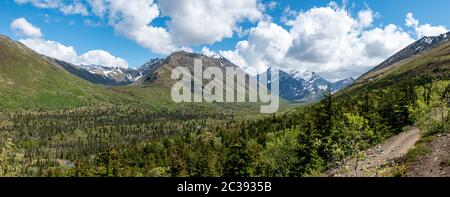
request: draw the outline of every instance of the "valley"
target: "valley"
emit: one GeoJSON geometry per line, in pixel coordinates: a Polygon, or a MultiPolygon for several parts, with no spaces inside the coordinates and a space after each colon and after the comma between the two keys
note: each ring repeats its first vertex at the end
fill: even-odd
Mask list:
{"type": "MultiPolygon", "coordinates": [[[[437,156],[446,141],[449,126],[448,111],[450,100],[450,42],[443,36],[432,38],[426,50],[397,54],[390,58],[389,64],[384,63],[354,81],[350,78],[336,83],[329,82],[317,75],[282,71],[278,79],[280,83],[281,111],[273,114],[259,114],[259,103],[174,103],[170,96],[170,89],[175,82],[171,80],[170,73],[175,67],[184,66],[194,73],[194,59],[201,58],[206,66],[238,67],[224,58],[216,58],[182,51],[174,53],[164,59],[155,59],[136,69],[128,70],[118,68],[114,69],[100,66],[77,66],[38,54],[19,43],[2,36],[0,42],[0,176],[89,177],[290,177],[321,176],[349,160],[384,167],[373,173],[385,176],[420,176],[424,165],[437,165],[423,154],[428,152],[423,146],[431,148],[435,157],[445,165],[446,154],[437,156]],[[394,153],[370,151],[379,143],[389,151],[394,153]],[[379,165],[378,160],[382,163],[393,160],[392,165],[379,165]],[[427,117],[440,117],[433,120],[427,117]],[[417,128],[407,130],[413,125],[417,128]],[[430,141],[436,141],[437,147],[430,141]]],[[[236,84],[247,90],[251,87],[246,84],[236,84]]],[[[424,41],[420,40],[405,51],[413,48],[424,41]]],[[[442,167],[441,173],[448,168],[442,167]]]]}

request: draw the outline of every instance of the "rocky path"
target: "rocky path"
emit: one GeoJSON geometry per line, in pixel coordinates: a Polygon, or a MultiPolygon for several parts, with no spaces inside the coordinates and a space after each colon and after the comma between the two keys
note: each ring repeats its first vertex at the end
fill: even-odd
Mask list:
{"type": "Polygon", "coordinates": [[[391,163],[396,159],[403,157],[416,143],[420,138],[420,129],[412,127],[405,132],[399,134],[389,139],[385,142],[365,151],[366,159],[362,161],[359,161],[357,166],[355,161],[349,161],[345,162],[343,166],[339,169],[335,169],[326,174],[329,176],[344,177],[369,177],[378,176],[378,169],[379,169],[387,164],[391,163]]]}

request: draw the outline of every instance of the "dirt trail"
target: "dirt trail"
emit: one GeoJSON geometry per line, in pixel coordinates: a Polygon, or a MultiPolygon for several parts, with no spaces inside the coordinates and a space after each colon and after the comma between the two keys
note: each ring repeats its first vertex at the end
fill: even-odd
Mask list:
{"type": "Polygon", "coordinates": [[[345,162],[341,168],[333,170],[326,174],[330,176],[345,177],[369,177],[378,176],[378,169],[383,166],[392,162],[396,159],[403,157],[416,143],[420,138],[420,129],[412,127],[405,132],[399,134],[387,140],[386,142],[379,144],[372,148],[365,151],[366,159],[358,162],[358,166],[355,171],[356,161],[349,161],[345,162]]]}

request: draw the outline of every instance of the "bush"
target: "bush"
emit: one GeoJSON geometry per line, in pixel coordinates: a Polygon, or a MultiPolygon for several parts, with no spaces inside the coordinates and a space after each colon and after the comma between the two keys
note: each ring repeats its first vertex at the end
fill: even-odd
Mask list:
{"type": "Polygon", "coordinates": [[[448,133],[450,129],[450,125],[449,122],[444,122],[438,121],[440,122],[433,122],[430,129],[429,130],[425,135],[426,136],[430,136],[442,133],[448,133]]]}

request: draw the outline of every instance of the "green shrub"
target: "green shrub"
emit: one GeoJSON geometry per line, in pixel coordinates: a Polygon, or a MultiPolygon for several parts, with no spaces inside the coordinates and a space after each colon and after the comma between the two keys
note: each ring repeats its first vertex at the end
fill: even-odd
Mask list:
{"type": "Polygon", "coordinates": [[[430,136],[442,133],[448,133],[450,129],[450,124],[447,122],[434,122],[431,126],[430,130],[424,135],[426,136],[430,136]]]}

